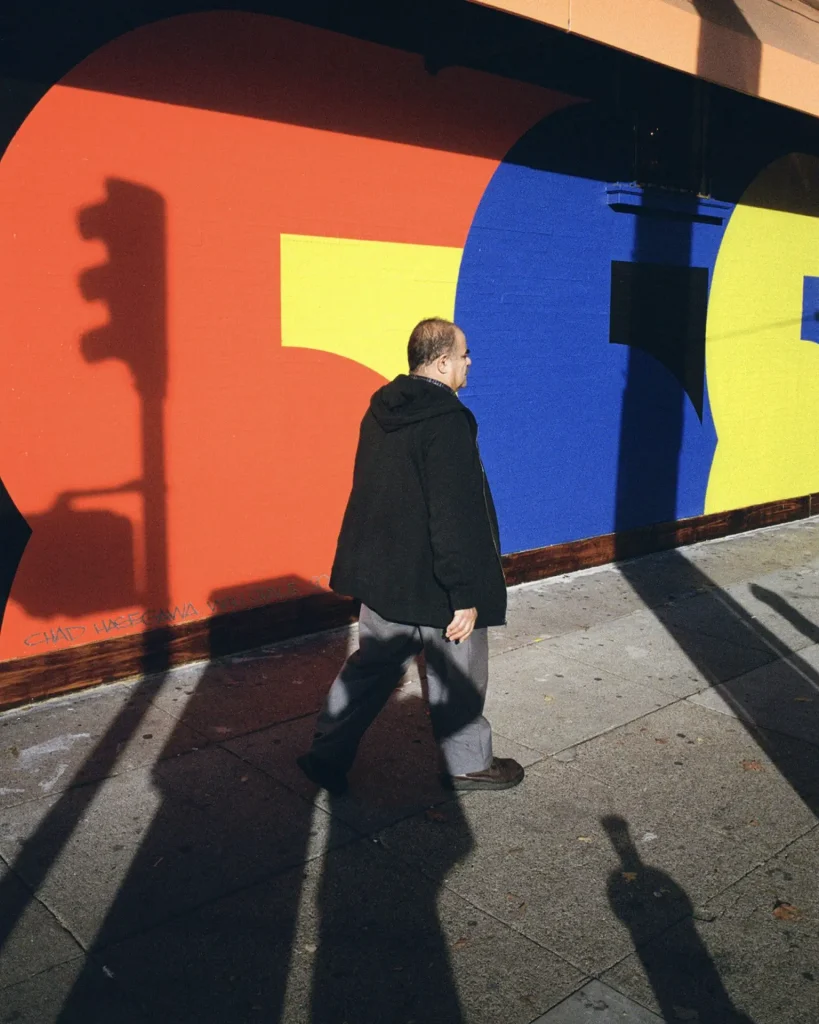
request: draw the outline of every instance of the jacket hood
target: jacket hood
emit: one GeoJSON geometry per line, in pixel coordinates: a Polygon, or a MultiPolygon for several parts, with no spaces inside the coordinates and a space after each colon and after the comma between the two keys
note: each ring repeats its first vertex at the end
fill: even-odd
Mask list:
{"type": "Polygon", "coordinates": [[[393,431],[419,421],[463,410],[464,406],[453,392],[435,384],[402,374],[375,392],[370,400],[370,409],[378,424],[387,432],[393,431]]]}

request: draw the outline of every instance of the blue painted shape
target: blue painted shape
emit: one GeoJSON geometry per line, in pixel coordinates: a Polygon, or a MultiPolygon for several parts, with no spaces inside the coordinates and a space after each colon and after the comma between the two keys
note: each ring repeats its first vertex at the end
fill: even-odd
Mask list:
{"type": "Polygon", "coordinates": [[[648,353],[609,343],[611,260],[713,268],[725,224],[653,215],[624,216],[609,205],[606,191],[623,177],[606,142],[607,115],[581,104],[541,121],[507,156],[488,185],[467,238],[456,295],[456,320],[466,331],[474,361],[464,398],[479,418],[481,450],[496,500],[504,551],[518,551],[702,513],[716,437],[706,390],[702,421],[674,376],[648,353]]]}
{"type": "Polygon", "coordinates": [[[801,336],[801,340],[819,343],[819,277],[805,276],[803,283],[803,302],[801,336]]]}

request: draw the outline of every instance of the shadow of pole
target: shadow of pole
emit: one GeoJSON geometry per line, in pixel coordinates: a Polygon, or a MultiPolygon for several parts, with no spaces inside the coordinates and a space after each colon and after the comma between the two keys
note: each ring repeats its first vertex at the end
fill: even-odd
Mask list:
{"type": "MultiPolygon", "coordinates": [[[[140,398],[142,479],[137,485],[143,495],[145,599],[159,602],[159,607],[167,607],[167,557],[165,537],[165,506],[163,413],[167,369],[164,199],[152,190],[132,182],[109,180],[104,203],[79,211],[78,227],[84,238],[101,238],[107,243],[110,261],[83,273],[79,288],[88,301],[105,300],[111,313],[107,325],[81,339],[83,354],[91,362],[106,358],[121,358],[129,367],[140,398]]],[[[12,868],[35,893],[80,824],[95,797],[98,786],[93,784],[67,790],[25,843],[12,868]]],[[[132,700],[127,702],[87,759],[102,778],[113,771],[122,743],[135,733],[150,705],[136,687],[132,700]]],[[[0,884],[0,903],[4,908],[0,930],[0,950],[30,901],[19,889],[0,884]]]]}
{"type": "MultiPolygon", "coordinates": [[[[621,869],[610,876],[608,891],[613,910],[633,934],[636,951],[666,1021],[677,1020],[680,1008],[695,1008],[698,1020],[724,1023],[749,1020],[736,1012],[709,954],[694,928],[690,899],[671,878],[642,864],[623,820],[609,817],[602,822],[621,861],[621,869]],[[649,911],[643,903],[653,900],[652,892],[666,890],[677,894],[684,907],[684,921],[648,943],[639,939],[635,922],[649,911]],[[657,955],[658,942],[667,942],[662,955],[657,955]],[[630,885],[641,878],[639,887],[630,885]]],[[[652,357],[634,347],[630,351],[622,404],[616,498],[615,534],[631,529],[648,508],[653,522],[677,520],[686,394],[681,385],[659,396],[648,392],[648,362],[652,357]]],[[[714,78],[714,61],[730,59],[740,64],[743,90],[754,93],[759,79],[761,47],[733,0],[693,0],[701,21],[698,68],[701,78],[714,78]],[[724,33],[707,18],[716,14],[737,33],[738,50],[731,54],[724,53],[724,33]]],[[[692,261],[694,220],[675,222],[636,216],[633,257],[636,262],[655,262],[688,268],[692,261]]],[[[709,146],[707,108],[710,86],[698,81],[695,85],[701,106],[692,111],[691,145],[699,149],[700,170],[695,191],[708,192],[709,146]]],[[[758,739],[797,791],[806,796],[802,764],[797,771],[776,738],[769,742],[758,739]]],[[[708,673],[707,656],[693,634],[659,619],[698,668],[708,673]]],[[[621,565],[622,576],[650,608],[651,581],[634,563],[621,565]]],[[[718,594],[720,614],[728,615],[751,628],[747,616],[727,595],[718,594]]],[[[714,589],[714,583],[690,565],[691,585],[714,589]]],[[[670,553],[670,565],[685,577],[689,564],[681,555],[670,553]]],[[[692,332],[684,328],[677,333],[677,345],[689,345],[692,332]]],[[[632,101],[638,110],[646,100],[635,92],[632,101]]],[[[628,558],[626,546],[616,546],[617,558],[628,558]]],[[[677,353],[677,360],[684,365],[689,352],[677,353]]],[[[639,183],[652,185],[650,165],[647,180],[639,183]]],[[[639,117],[637,146],[647,141],[639,137],[639,117]]]]}
{"type": "MultiPolygon", "coordinates": [[[[308,688],[293,689],[289,674],[312,675],[308,657],[261,651],[186,667],[175,674],[160,673],[143,681],[147,699],[178,720],[139,792],[151,792],[156,804],[146,812],[136,807],[137,839],[127,850],[122,878],[109,888],[87,950],[90,955],[57,1019],[63,1024],[84,1020],[88,991],[104,965],[147,1019],[223,1024],[232,1020],[278,1022],[286,1018],[289,977],[299,957],[295,939],[310,844],[318,829],[331,827],[324,811],[312,807],[278,781],[281,760],[294,754],[275,737],[272,764],[261,769],[230,748],[230,741],[250,731],[231,719],[247,700],[276,704],[272,725],[300,718],[315,708],[323,679],[320,672],[308,688]]],[[[292,576],[220,591],[218,601],[243,606],[261,588],[283,592],[310,589],[307,581],[292,576]]],[[[224,644],[224,622],[217,616],[212,620],[211,649],[215,656],[224,644]]],[[[123,825],[126,819],[110,808],[106,815],[123,825]]]]}

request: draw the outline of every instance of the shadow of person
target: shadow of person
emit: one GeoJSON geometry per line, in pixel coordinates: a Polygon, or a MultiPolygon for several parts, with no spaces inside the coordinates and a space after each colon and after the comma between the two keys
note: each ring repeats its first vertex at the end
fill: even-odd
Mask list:
{"type": "Polygon", "coordinates": [[[737,1010],[725,989],[713,960],[695,928],[692,903],[686,892],[668,874],[643,862],[630,835],[628,823],[618,816],[605,816],[601,822],[620,860],[620,866],[609,874],[607,893],[613,912],[630,932],[636,952],[665,1021],[693,1020],[705,1024],[754,1024],[748,1016],[737,1010]],[[660,927],[652,928],[652,918],[660,924],[667,918],[667,906],[677,904],[682,919],[652,940],[646,937],[660,933],[660,927]]]}
{"type": "Polygon", "coordinates": [[[437,829],[446,833],[446,856],[435,861],[435,866],[410,864],[403,856],[412,857],[412,848],[387,849],[376,834],[359,843],[330,851],[326,858],[316,896],[318,947],[313,969],[310,1018],[312,1024],[460,1024],[464,1019],[450,952],[460,935],[448,935],[440,915],[441,893],[447,873],[473,849],[474,841],[460,804],[453,794],[440,788],[438,754],[432,737],[426,701],[417,691],[402,699],[399,690],[366,735],[352,775],[349,795],[330,798],[328,808],[333,816],[331,835],[343,828],[345,819],[360,823],[368,815],[373,826],[411,814],[416,829],[437,829]],[[380,778],[377,785],[366,784],[374,772],[380,778]],[[401,761],[400,773],[391,769],[401,761]]]}

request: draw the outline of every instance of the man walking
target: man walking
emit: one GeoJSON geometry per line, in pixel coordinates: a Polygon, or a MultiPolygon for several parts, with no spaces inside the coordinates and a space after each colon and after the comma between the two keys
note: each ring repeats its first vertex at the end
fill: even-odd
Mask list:
{"type": "Polygon", "coordinates": [[[435,318],[422,321],[413,329],[408,346],[409,371],[376,391],[362,422],[351,493],[340,533],[331,579],[332,590],[360,599],[359,649],[349,657],[331,687],[319,717],[310,751],[297,759],[302,770],[314,783],[335,794],[343,793],[360,740],[401,679],[412,657],[424,648],[431,721],[445,767],[445,781],[455,789],[505,789],[519,784],[524,770],[515,760],[494,758],[490,725],[482,715],[488,679],[488,626],[505,624],[506,592],[494,505],[476,445],[477,425],[474,415],[456,395],[466,384],[471,359],[463,331],[449,321],[435,318]]]}

